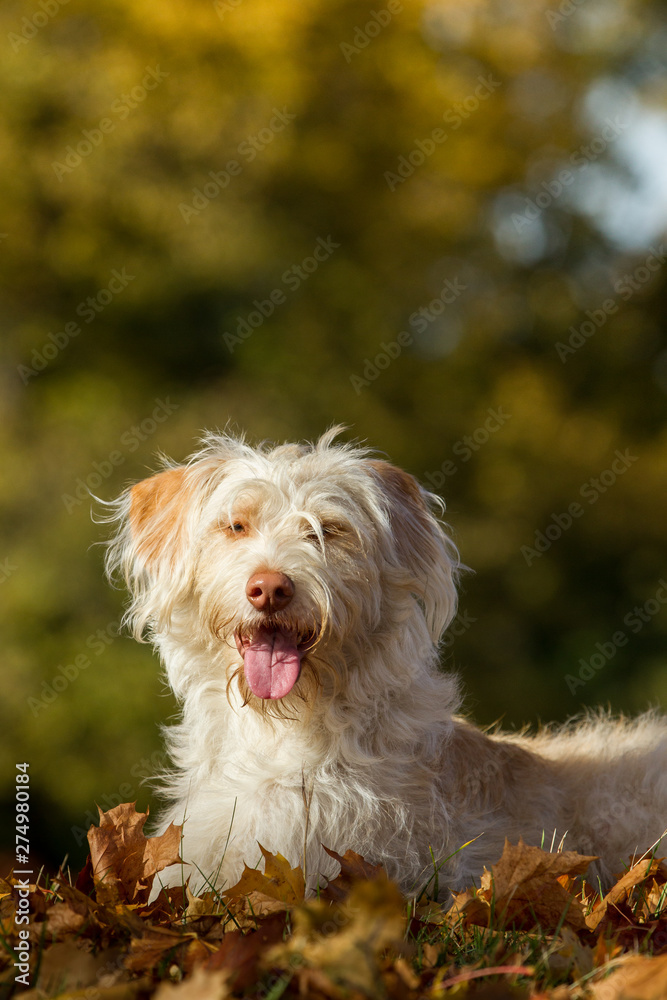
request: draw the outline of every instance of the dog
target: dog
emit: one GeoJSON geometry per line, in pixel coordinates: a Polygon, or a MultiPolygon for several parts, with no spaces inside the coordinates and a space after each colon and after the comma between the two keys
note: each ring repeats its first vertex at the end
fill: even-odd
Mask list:
{"type": "Polygon", "coordinates": [[[631,722],[601,714],[533,735],[481,731],[460,715],[459,681],[440,667],[439,641],[456,612],[460,556],[441,518],[445,506],[408,474],[365,449],[338,441],[342,429],[335,427],[314,443],[249,446],[243,438],[210,433],[185,465],[166,463],[162,471],[129,488],[114,504],[108,519],[118,526],[106,554],[109,576],[123,575],[132,597],[126,618],[138,640],[147,637],[159,652],[169,683],[182,707],[181,721],[165,730],[173,769],[161,776],[168,803],[160,825],[183,824],[182,855],[185,865],[169,870],[165,882],[179,882],[189,873],[192,887],[229,887],[261,858],[259,845],[304,868],[310,888],[336,874],[339,866],[322,845],[342,854],[349,848],[383,867],[407,894],[418,894],[438,870],[441,899],[472,884],[502,853],[505,838],[550,847],[565,838],[567,848],[598,857],[594,873],[606,884],[636,855],[655,848],[667,825],[667,722],[655,710],[631,722]]]}

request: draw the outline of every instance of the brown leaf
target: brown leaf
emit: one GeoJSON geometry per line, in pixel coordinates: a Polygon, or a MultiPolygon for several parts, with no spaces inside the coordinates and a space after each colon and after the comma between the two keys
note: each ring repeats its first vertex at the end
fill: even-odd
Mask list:
{"type": "Polygon", "coordinates": [[[80,990],[94,985],[99,988],[101,979],[110,969],[114,970],[104,985],[110,985],[122,975],[117,951],[103,952],[95,956],[80,943],[69,941],[55,944],[44,950],[39,968],[39,975],[36,984],[41,994],[48,996],[80,990]]]}
{"type": "Polygon", "coordinates": [[[142,917],[158,923],[170,924],[181,917],[187,905],[187,892],[189,891],[187,885],[162,887],[156,898],[148,905],[142,908],[142,917]]]}
{"type": "Polygon", "coordinates": [[[4,879],[0,878],[0,900],[1,900],[7,897],[12,897],[14,890],[14,886],[4,879]]]}
{"type": "Polygon", "coordinates": [[[206,962],[216,950],[217,945],[209,945],[195,936],[187,943],[181,964],[184,972],[189,974],[197,966],[199,966],[206,962]]]}
{"type": "Polygon", "coordinates": [[[639,956],[630,956],[626,959],[622,959],[620,965],[609,977],[593,986],[592,993],[593,1000],[664,1000],[667,995],[667,955],[650,958],[639,956]]]}
{"type": "Polygon", "coordinates": [[[90,854],[89,853],[83,868],[79,873],[76,879],[75,884],[76,889],[87,895],[92,895],[94,892],[93,868],[90,854]]]}
{"type": "Polygon", "coordinates": [[[653,859],[643,859],[632,866],[619,881],[615,884],[607,895],[603,898],[586,918],[586,924],[590,930],[597,930],[603,920],[608,921],[612,919],[614,908],[625,902],[633,888],[657,873],[661,867],[659,862],[653,859]]]}
{"type": "Polygon", "coordinates": [[[302,901],[305,894],[305,884],[303,874],[299,867],[291,868],[288,861],[280,854],[272,854],[259,845],[265,860],[265,874],[245,866],[244,871],[238,883],[223,893],[224,898],[230,899],[255,893],[259,893],[287,905],[293,905],[302,901]]]}
{"type": "MultiPolygon", "coordinates": [[[[264,961],[270,967],[276,966],[291,971],[304,965],[328,978],[332,984],[347,990],[357,990],[365,994],[376,995],[381,988],[380,956],[385,948],[392,946],[401,949],[406,925],[406,904],[397,887],[385,878],[355,883],[346,901],[334,907],[323,900],[311,900],[291,911],[293,933],[290,939],[270,950],[264,961]]],[[[338,995],[334,989],[325,995],[338,995]]]]}
{"type": "Polygon", "coordinates": [[[480,890],[469,890],[456,896],[448,921],[454,923],[463,918],[465,924],[488,926],[492,923],[529,928],[538,924],[546,931],[554,931],[563,922],[577,930],[586,929],[586,923],[582,905],[558,880],[563,876],[582,875],[594,858],[571,852],[552,853],[524,844],[521,839],[515,847],[506,840],[502,858],[489,872],[485,871],[480,890]]]}
{"type": "Polygon", "coordinates": [[[84,934],[98,938],[108,938],[121,929],[124,934],[128,927],[128,914],[119,915],[113,910],[108,910],[67,882],[54,884],[53,893],[49,895],[50,903],[46,911],[46,925],[48,933],[55,937],[66,938],[70,933],[84,934]]]}
{"type": "Polygon", "coordinates": [[[551,971],[561,976],[570,973],[576,980],[591,972],[594,966],[595,952],[592,948],[582,943],[571,927],[563,926],[560,932],[558,940],[553,942],[550,948],[547,961],[551,971]]]}
{"type": "Polygon", "coordinates": [[[360,855],[351,850],[346,851],[345,855],[341,856],[323,845],[325,851],[341,865],[341,870],[337,877],[329,882],[326,888],[320,893],[320,897],[334,901],[339,902],[348,896],[354,882],[362,880],[371,880],[381,877],[386,877],[383,866],[376,866],[369,863],[360,855]]]}
{"type": "Polygon", "coordinates": [[[192,974],[181,982],[176,984],[165,982],[161,983],[153,996],[153,1000],[224,1000],[231,996],[227,984],[227,974],[221,970],[210,971],[198,966],[192,974]]]}
{"type": "Polygon", "coordinates": [[[49,910],[47,916],[47,933],[54,938],[63,938],[71,934],[78,934],[82,929],[86,922],[86,916],[72,908],[68,903],[55,903],[49,910]]]}
{"type": "Polygon", "coordinates": [[[149,974],[153,972],[158,964],[172,952],[181,946],[185,946],[190,938],[183,934],[166,928],[147,925],[145,934],[141,937],[133,938],[130,944],[130,949],[124,963],[126,969],[132,972],[149,974]]]}
{"type": "Polygon", "coordinates": [[[234,989],[243,990],[257,981],[260,963],[267,949],[281,941],[285,932],[285,917],[283,913],[271,916],[263,921],[257,930],[245,934],[238,930],[230,931],[226,934],[219,948],[206,963],[206,968],[210,970],[219,969],[225,970],[234,989]]]}
{"type": "Polygon", "coordinates": [[[160,837],[146,838],[142,830],[149,814],[136,812],[135,803],[124,803],[106,812],[100,811],[100,827],[91,827],[88,833],[92,868],[98,901],[112,906],[119,902],[136,903],[146,903],[154,875],[169,865],[181,862],[178,853],[181,829],[173,824],[160,837]]]}

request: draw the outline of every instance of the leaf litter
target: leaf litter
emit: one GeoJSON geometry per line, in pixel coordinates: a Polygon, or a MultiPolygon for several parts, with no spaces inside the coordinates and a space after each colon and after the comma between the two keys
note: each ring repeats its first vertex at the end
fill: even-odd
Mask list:
{"type": "MultiPolygon", "coordinates": [[[[188,884],[163,888],[160,873],[179,863],[180,827],[172,825],[159,837],[144,836],[147,813],[138,812],[133,802],[103,812],[88,834],[90,856],[75,880],[62,870],[31,885],[30,988],[16,993],[26,1000],[197,1000],[305,998],[316,1000],[419,1000],[478,997],[488,1000],[665,1000],[667,996],[667,869],[659,858],[645,857],[633,862],[604,896],[585,877],[593,858],[568,851],[550,852],[522,843],[506,845],[502,856],[482,877],[479,884],[442,903],[425,895],[407,900],[379,867],[353,852],[327,852],[341,865],[339,874],[308,897],[302,870],[260,845],[264,871],[247,867],[235,886],[193,894],[188,884]]],[[[0,879],[0,996],[12,997],[18,945],[15,878],[0,879]]]]}

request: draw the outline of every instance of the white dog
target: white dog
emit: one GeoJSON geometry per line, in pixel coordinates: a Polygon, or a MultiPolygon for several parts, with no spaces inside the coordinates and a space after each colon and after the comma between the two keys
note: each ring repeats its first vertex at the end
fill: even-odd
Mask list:
{"type": "Polygon", "coordinates": [[[408,474],[358,448],[335,442],[336,428],[314,444],[251,448],[243,440],[211,435],[186,465],[169,467],[127,491],[115,505],[119,531],[109,550],[109,570],[122,569],[134,599],[126,615],[139,639],[146,631],[162,657],[169,683],[183,706],[182,721],[165,732],[175,768],[165,778],[171,804],[162,821],[184,823],[182,854],[195,884],[230,885],[261,857],[257,843],[307,868],[310,885],[338,870],[321,844],[343,853],[348,847],[386,868],[408,894],[419,890],[439,865],[442,890],[465,888],[501,855],[505,838],[550,846],[567,834],[566,847],[601,856],[597,873],[607,882],[635,853],[649,850],[667,827],[667,722],[653,713],[632,722],[595,718],[534,736],[483,733],[456,714],[460,702],[456,678],[440,671],[437,642],[455,613],[458,552],[431,510],[443,506],[408,474]]]}

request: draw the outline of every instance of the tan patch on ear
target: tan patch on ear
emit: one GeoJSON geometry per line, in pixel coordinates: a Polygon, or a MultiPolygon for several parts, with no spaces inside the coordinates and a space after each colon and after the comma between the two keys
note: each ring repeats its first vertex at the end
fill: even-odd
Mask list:
{"type": "Polygon", "coordinates": [[[400,468],[382,460],[369,460],[369,464],[380,477],[390,493],[407,498],[419,507],[426,509],[419,485],[414,477],[400,468]]]}
{"type": "Polygon", "coordinates": [[[405,471],[382,460],[369,460],[369,464],[381,480],[386,491],[393,500],[390,513],[396,541],[401,555],[405,560],[412,560],[420,546],[420,539],[425,535],[431,535],[433,528],[433,521],[423,497],[418,483],[414,477],[405,471]]]}
{"type": "Polygon", "coordinates": [[[131,491],[130,523],[133,536],[136,542],[137,551],[148,564],[153,563],[170,548],[169,555],[173,554],[182,526],[185,491],[184,483],[186,470],[182,467],[157,474],[135,485],[131,491]]]}

